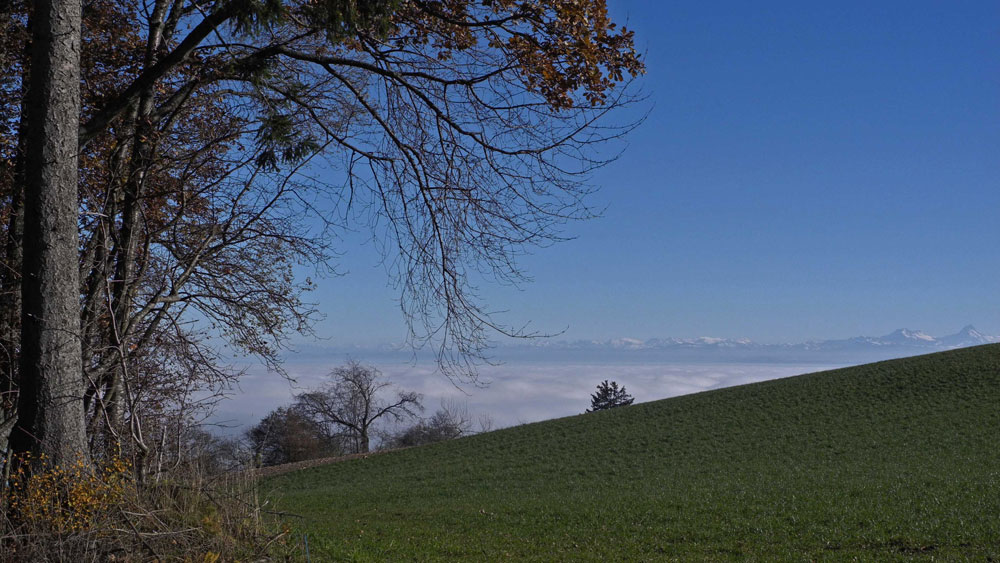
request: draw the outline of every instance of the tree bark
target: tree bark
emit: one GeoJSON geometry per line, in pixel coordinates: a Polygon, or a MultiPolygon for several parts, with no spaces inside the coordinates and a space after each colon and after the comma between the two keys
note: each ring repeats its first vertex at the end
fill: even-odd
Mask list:
{"type": "Polygon", "coordinates": [[[88,459],[84,420],[80,330],[77,195],[78,167],[77,155],[80,107],[79,89],[81,10],[81,0],[39,0],[35,5],[32,27],[32,67],[29,89],[27,123],[28,131],[25,170],[25,213],[22,287],[21,384],[17,426],[11,438],[13,451],[43,453],[53,465],[67,465],[81,458],[88,459]]]}
{"type": "Polygon", "coordinates": [[[370,443],[367,425],[361,429],[360,436],[359,435],[358,453],[369,453],[370,449],[370,443]]]}

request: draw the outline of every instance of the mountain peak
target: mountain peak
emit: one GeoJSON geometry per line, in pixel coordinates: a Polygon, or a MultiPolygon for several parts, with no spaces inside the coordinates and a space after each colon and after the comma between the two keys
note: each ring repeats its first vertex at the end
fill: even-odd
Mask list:
{"type": "Polygon", "coordinates": [[[917,330],[916,331],[904,328],[901,328],[882,338],[885,340],[899,342],[912,342],[916,341],[923,342],[934,342],[935,338],[921,331],[917,330]]]}
{"type": "Polygon", "coordinates": [[[939,340],[943,345],[951,348],[976,345],[997,342],[997,338],[985,335],[978,331],[973,325],[967,325],[961,329],[958,333],[952,335],[941,337],[939,340]]]}
{"type": "Polygon", "coordinates": [[[614,350],[623,352],[642,351],[647,352],[682,351],[692,352],[696,350],[713,351],[729,350],[734,353],[740,351],[835,351],[841,354],[848,351],[899,350],[940,350],[1000,342],[1000,337],[984,335],[971,325],[966,325],[957,333],[937,338],[919,330],[901,328],[881,337],[861,336],[845,339],[814,341],[796,344],[759,344],[747,338],[721,338],[705,336],[690,338],[679,338],[675,337],[642,339],[622,337],[607,340],[549,341],[534,343],[530,346],[564,350],[614,350]]]}
{"type": "Polygon", "coordinates": [[[971,325],[967,325],[960,330],[958,334],[962,334],[972,336],[983,336],[974,326],[970,324],[971,325]]]}

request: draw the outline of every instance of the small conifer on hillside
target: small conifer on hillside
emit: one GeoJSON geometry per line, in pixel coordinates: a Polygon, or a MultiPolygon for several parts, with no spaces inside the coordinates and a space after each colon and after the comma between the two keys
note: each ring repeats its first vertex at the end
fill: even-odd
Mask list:
{"type": "Polygon", "coordinates": [[[635,399],[627,393],[624,386],[619,387],[616,382],[606,380],[597,386],[597,392],[592,395],[591,408],[585,412],[591,412],[624,406],[628,406],[632,404],[635,399]]]}

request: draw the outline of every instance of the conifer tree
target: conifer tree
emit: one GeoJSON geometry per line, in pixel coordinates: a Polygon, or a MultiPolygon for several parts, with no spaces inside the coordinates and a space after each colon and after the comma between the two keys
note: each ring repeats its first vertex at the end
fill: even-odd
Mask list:
{"type": "Polygon", "coordinates": [[[632,404],[635,399],[627,393],[624,386],[619,388],[617,382],[605,380],[597,386],[597,392],[592,395],[591,408],[585,412],[592,412],[624,406],[628,406],[632,404]]]}

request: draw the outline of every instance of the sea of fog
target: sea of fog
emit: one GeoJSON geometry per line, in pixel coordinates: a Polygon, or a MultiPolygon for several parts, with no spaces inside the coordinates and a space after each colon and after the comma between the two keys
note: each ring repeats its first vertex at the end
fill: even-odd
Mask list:
{"type": "Polygon", "coordinates": [[[602,380],[613,380],[624,386],[638,403],[725,387],[843,367],[846,363],[795,363],[684,361],[623,356],[575,358],[566,354],[554,354],[550,357],[515,358],[496,365],[479,366],[477,383],[452,381],[438,370],[434,362],[399,353],[362,354],[341,352],[324,354],[308,352],[288,357],[285,366],[289,379],[252,366],[227,399],[218,404],[208,422],[215,425],[214,432],[235,435],[276,408],[290,403],[295,394],[320,385],[332,368],[351,358],[375,366],[398,388],[422,393],[427,417],[446,403],[465,407],[477,427],[480,420],[491,420],[494,429],[582,413],[590,406],[590,396],[602,380]]]}

